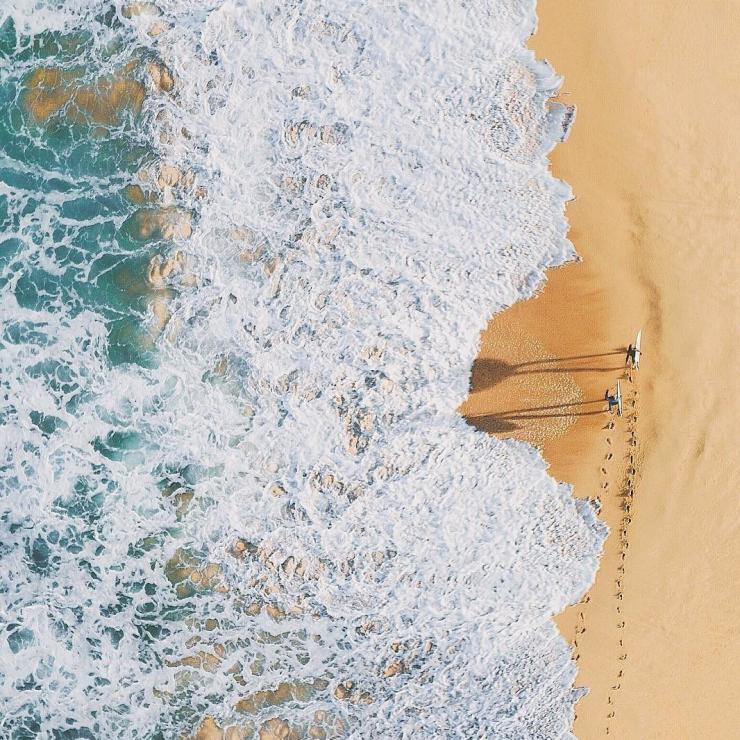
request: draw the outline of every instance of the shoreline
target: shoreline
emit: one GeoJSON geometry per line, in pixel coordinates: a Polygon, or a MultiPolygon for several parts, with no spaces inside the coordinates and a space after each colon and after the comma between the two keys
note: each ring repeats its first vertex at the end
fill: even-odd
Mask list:
{"type": "Polygon", "coordinates": [[[740,681],[738,664],[740,527],[735,520],[738,476],[732,467],[738,405],[738,260],[734,253],[734,213],[740,189],[740,139],[733,124],[740,120],[740,103],[731,96],[733,40],[740,31],[740,9],[718,1],[711,9],[679,8],[664,1],[598,7],[583,0],[539,0],[537,31],[528,45],[565,79],[555,101],[578,107],[569,137],[549,154],[553,175],[568,182],[577,199],[568,204],[569,236],[582,260],[550,271],[541,294],[496,315],[482,334],[481,351],[473,371],[471,395],[460,410],[475,426],[500,436],[522,438],[539,445],[554,477],[573,484],[575,496],[602,499],[601,518],[611,527],[595,582],[585,598],[555,619],[578,661],[577,684],[591,691],[577,704],[574,731],[579,738],[612,736],[661,738],[730,737],[740,722],[733,689],[740,681]],[[626,416],[610,430],[603,403],[603,390],[624,374],[622,349],[642,327],[644,357],[634,385],[625,380],[626,416]]]}

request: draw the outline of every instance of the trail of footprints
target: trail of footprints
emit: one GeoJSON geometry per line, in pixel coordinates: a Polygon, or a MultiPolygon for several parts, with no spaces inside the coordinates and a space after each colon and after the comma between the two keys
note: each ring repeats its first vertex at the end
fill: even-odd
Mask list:
{"type": "MultiPolygon", "coordinates": [[[[619,557],[614,581],[615,585],[614,597],[615,601],[615,624],[620,636],[617,641],[617,668],[614,681],[607,696],[605,735],[610,735],[611,731],[610,722],[616,716],[615,701],[621,687],[621,683],[628,658],[622,635],[626,625],[621,606],[624,594],[624,582],[627,554],[629,547],[629,531],[633,516],[632,511],[636,489],[638,436],[637,431],[639,394],[635,381],[631,368],[626,375],[631,388],[624,415],[628,437],[627,467],[619,493],[621,500],[622,516],[619,529],[619,557]]],[[[604,496],[609,494],[610,485],[608,480],[610,463],[614,460],[611,436],[606,436],[607,447],[600,472],[602,478],[601,489],[604,496]]],[[[574,658],[577,663],[580,658],[578,639],[586,631],[584,611],[580,610],[572,642],[574,658]]],[[[610,434],[615,428],[615,422],[612,418],[605,427],[610,434]]],[[[579,604],[586,604],[590,602],[590,596],[586,594],[579,604]]]]}
{"type": "MultiPolygon", "coordinates": [[[[628,660],[628,654],[625,648],[623,636],[626,624],[622,611],[622,603],[624,592],[625,569],[629,544],[629,533],[632,520],[632,510],[636,491],[637,459],[637,448],[638,444],[637,429],[639,392],[634,381],[633,371],[629,370],[626,376],[632,390],[627,401],[628,405],[625,415],[628,438],[628,450],[626,458],[627,465],[620,492],[622,515],[619,530],[619,558],[615,576],[615,621],[619,636],[617,643],[617,668],[614,682],[607,697],[607,709],[605,735],[610,735],[610,724],[616,713],[615,701],[621,686],[625,666],[628,660]]],[[[614,429],[614,420],[609,425],[614,429]]],[[[608,453],[606,458],[611,459],[612,455],[608,453]]]]}

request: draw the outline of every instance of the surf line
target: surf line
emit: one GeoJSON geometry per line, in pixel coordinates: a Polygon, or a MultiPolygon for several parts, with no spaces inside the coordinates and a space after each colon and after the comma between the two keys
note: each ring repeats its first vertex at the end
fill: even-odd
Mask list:
{"type": "Polygon", "coordinates": [[[607,709],[605,735],[611,735],[611,721],[616,717],[615,696],[620,689],[628,656],[624,642],[626,623],[622,609],[630,527],[633,521],[633,507],[635,503],[637,488],[638,456],[639,442],[638,431],[639,407],[639,390],[636,378],[636,372],[639,368],[641,336],[641,330],[637,336],[635,345],[630,345],[627,354],[627,360],[632,362],[626,372],[626,379],[631,388],[627,418],[628,450],[626,457],[627,465],[622,484],[620,494],[623,500],[621,505],[622,515],[619,531],[619,557],[615,577],[615,586],[617,642],[619,667],[615,675],[615,680],[607,696],[607,709]]]}

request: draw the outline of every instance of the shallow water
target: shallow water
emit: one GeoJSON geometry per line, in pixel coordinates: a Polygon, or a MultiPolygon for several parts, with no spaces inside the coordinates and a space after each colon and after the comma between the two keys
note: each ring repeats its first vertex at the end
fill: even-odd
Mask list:
{"type": "Polygon", "coordinates": [[[102,12],[98,3],[46,3],[35,13],[12,5],[0,34],[0,176],[3,424],[1,616],[7,639],[0,641],[3,730],[8,737],[174,737],[195,731],[206,715],[248,737],[284,722],[294,737],[561,737],[567,735],[576,691],[567,647],[548,619],[590,584],[603,534],[592,510],[547,476],[540,455],[525,445],[492,439],[466,425],[455,411],[465,396],[479,331],[491,313],[534,291],[546,267],[572,257],[562,212],[568,189],[548,176],[545,153],[563,132],[566,111],[545,105],[558,80],[522,46],[534,24],[530,3],[425,4],[416,9],[368,4],[193,2],[173,0],[135,12],[102,12]]]}

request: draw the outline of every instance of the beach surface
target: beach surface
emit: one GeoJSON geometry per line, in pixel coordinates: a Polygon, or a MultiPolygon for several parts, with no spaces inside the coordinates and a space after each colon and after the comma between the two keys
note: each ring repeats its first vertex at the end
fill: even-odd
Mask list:
{"type": "Polygon", "coordinates": [[[482,336],[480,355],[473,369],[471,395],[461,410],[471,423],[487,432],[540,445],[555,477],[573,484],[576,496],[601,499],[603,517],[611,531],[594,585],[583,600],[558,617],[559,630],[572,645],[579,669],[577,684],[591,690],[577,705],[574,732],[580,738],[736,738],[740,720],[736,691],[740,679],[740,530],[736,452],[738,442],[740,271],[736,242],[740,224],[740,99],[736,94],[740,6],[730,2],[676,5],[667,1],[595,3],[584,0],[539,0],[539,29],[530,46],[565,78],[558,100],[578,107],[570,138],[551,153],[553,173],[571,185],[576,199],[569,205],[570,237],[584,261],[552,270],[542,294],[496,315],[482,336]],[[619,420],[605,413],[604,390],[620,379],[625,399],[625,416],[619,420]],[[642,327],[644,353],[639,371],[628,376],[623,351],[642,327]]]}

